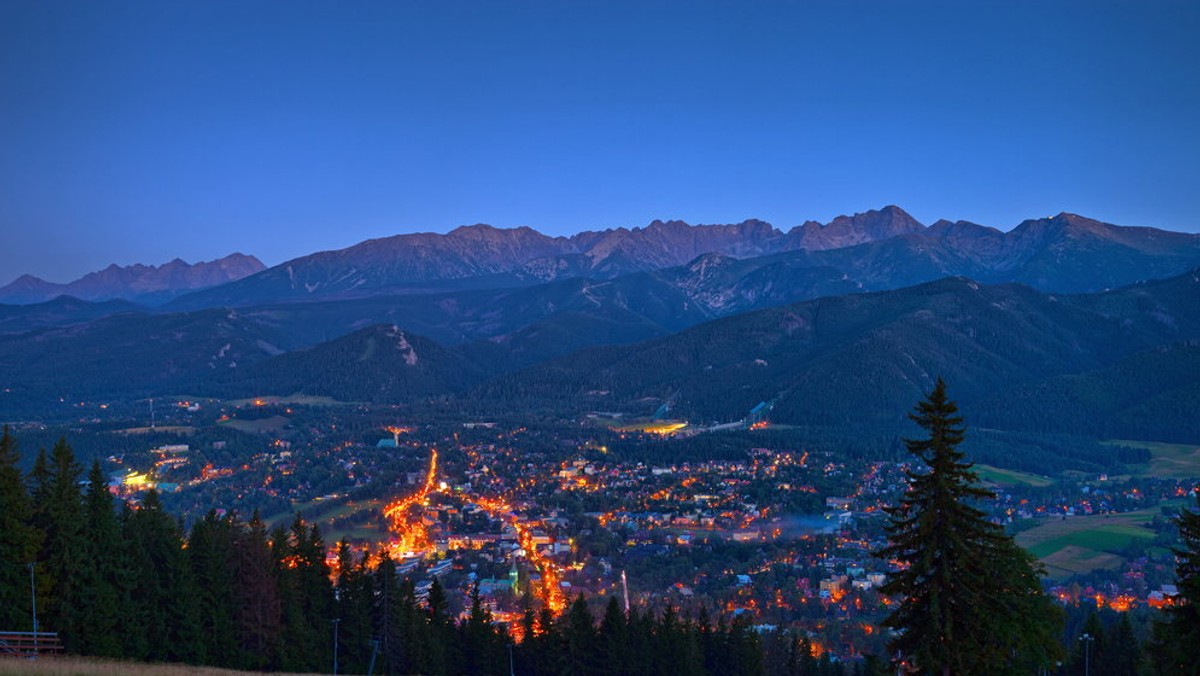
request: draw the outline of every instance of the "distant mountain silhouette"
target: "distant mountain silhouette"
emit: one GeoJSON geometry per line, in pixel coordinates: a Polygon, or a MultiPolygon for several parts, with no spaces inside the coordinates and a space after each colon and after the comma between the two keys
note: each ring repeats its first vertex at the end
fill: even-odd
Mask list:
{"type": "MultiPolygon", "coordinates": [[[[529,228],[501,229],[485,225],[463,226],[444,235],[421,233],[369,240],[345,249],[303,256],[234,282],[184,295],[169,306],[176,309],[229,306],[527,286],[568,278],[612,279],[633,273],[667,270],[716,255],[741,261],[762,260],[733,268],[745,271],[775,265],[774,271],[762,271],[763,280],[780,275],[768,294],[787,295],[778,286],[787,279],[819,285],[841,280],[845,283],[824,290],[883,290],[960,274],[987,283],[1020,282],[1048,292],[1089,292],[1179,274],[1200,264],[1200,235],[1110,225],[1071,214],[1025,221],[1008,233],[963,221],[940,221],[927,228],[898,207],[890,206],[851,216],[839,216],[826,225],[808,222],[785,233],[758,219],[730,225],[690,225],[681,221],[654,221],[645,227],[580,233],[571,237],[549,237],[529,228]]],[[[761,295],[747,279],[740,294],[761,295]]],[[[814,297],[808,291],[792,297],[814,297]]]]}
{"type": "Polygon", "coordinates": [[[183,293],[227,283],[264,270],[265,266],[256,257],[236,253],[214,261],[189,264],[177,258],[158,267],[138,264],[124,267],[113,265],[66,284],[51,283],[30,275],[24,275],[0,289],[0,303],[21,304],[41,303],[65,295],[88,301],[102,301],[120,299],[147,304],[162,303],[183,293]]]}

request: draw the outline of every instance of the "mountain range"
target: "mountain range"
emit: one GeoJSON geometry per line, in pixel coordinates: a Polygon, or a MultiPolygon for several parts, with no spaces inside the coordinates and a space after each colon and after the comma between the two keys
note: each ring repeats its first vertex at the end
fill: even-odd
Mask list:
{"type": "MultiPolygon", "coordinates": [[[[419,233],[366,241],[343,250],[318,253],[289,261],[238,283],[183,297],[173,307],[190,308],[216,305],[249,305],[266,301],[326,299],[471,288],[496,288],[530,285],[572,277],[607,279],[625,274],[680,265],[706,253],[752,256],[775,252],[783,234],[762,221],[747,221],[734,225],[689,225],[680,221],[653,221],[648,227],[580,233],[571,237],[550,237],[529,228],[500,229],[487,225],[463,226],[443,235],[419,233]]],[[[890,210],[854,217],[858,220],[888,220],[890,210]]]]}
{"type": "Polygon", "coordinates": [[[0,305],[0,420],[42,414],[73,402],[188,394],[227,397],[302,393],[412,407],[434,399],[484,412],[542,411],[571,416],[598,409],[645,416],[666,406],[670,414],[705,423],[737,420],[763,401],[771,405],[771,421],[846,437],[895,427],[938,374],[953,384],[955,397],[1006,444],[1048,443],[1056,435],[1200,442],[1192,411],[1200,404],[1200,236],[1117,226],[1067,214],[1024,222],[1008,233],[969,223],[940,221],[926,228],[895,206],[782,232],[759,220],[724,226],[692,226],[676,221],[554,239],[529,230],[469,226],[444,235],[403,235],[305,257],[153,306],[121,300],[89,301],[68,297],[24,305],[0,305]]]}
{"type": "Polygon", "coordinates": [[[0,303],[33,305],[63,295],[94,301],[121,299],[178,310],[524,287],[571,278],[609,280],[635,273],[689,268],[666,276],[696,289],[696,302],[721,305],[719,312],[755,305],[755,295],[765,293],[781,301],[846,290],[884,290],[951,276],[963,276],[989,283],[1018,282],[1052,292],[1090,292],[1181,273],[1200,264],[1200,235],[1112,225],[1070,214],[1024,221],[1008,232],[963,221],[938,221],[928,228],[894,205],[821,223],[810,221],[785,232],[757,219],[729,225],[690,225],[681,221],[655,221],[643,228],[583,232],[570,237],[551,237],[528,228],[501,229],[486,225],[462,226],[445,234],[415,233],[365,241],[342,250],[314,253],[266,269],[255,257],[235,254],[216,261],[189,265],[178,259],[161,266],[111,266],[67,284],[54,284],[26,275],[0,289],[0,303]],[[704,274],[713,275],[708,284],[727,283],[718,291],[704,290],[704,274]],[[729,287],[731,276],[738,278],[744,288],[729,287]]]}
{"type": "Polygon", "coordinates": [[[231,282],[264,270],[266,265],[253,256],[236,253],[213,261],[189,264],[178,258],[159,266],[137,264],[128,266],[111,265],[103,270],[91,273],[66,284],[52,283],[31,275],[23,275],[0,289],[0,303],[17,304],[29,304],[45,302],[63,295],[90,301],[103,301],[119,299],[148,304],[160,304],[184,293],[231,282]]]}
{"type": "Polygon", "coordinates": [[[926,228],[897,206],[851,216],[841,216],[824,225],[809,222],[783,233],[764,221],[750,220],[730,225],[689,225],[680,221],[654,221],[646,227],[581,233],[570,237],[550,237],[528,228],[500,229],[485,225],[459,227],[445,235],[421,233],[370,240],[345,249],[297,258],[232,283],[184,295],[168,306],[175,309],[261,304],[533,285],[566,278],[610,279],[638,272],[656,271],[689,264],[700,257],[717,255],[738,260],[767,259],[756,264],[821,270],[841,276],[867,290],[887,289],[958,274],[989,283],[1018,282],[1053,292],[1096,291],[1183,272],[1200,264],[1200,235],[1112,225],[1070,214],[1024,221],[1008,233],[963,221],[940,221],[926,228]]]}

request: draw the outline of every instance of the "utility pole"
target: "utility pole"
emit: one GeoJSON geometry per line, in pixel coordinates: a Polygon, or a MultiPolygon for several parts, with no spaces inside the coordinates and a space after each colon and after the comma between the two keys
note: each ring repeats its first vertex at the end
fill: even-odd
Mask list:
{"type": "Polygon", "coordinates": [[[340,618],[331,620],[333,627],[333,672],[334,676],[338,675],[338,626],[340,622],[340,618]]]}
{"type": "Polygon", "coordinates": [[[1084,633],[1079,638],[1080,641],[1084,643],[1085,649],[1085,676],[1090,676],[1090,656],[1091,644],[1094,642],[1095,638],[1088,633],[1084,633]]]}
{"type": "Polygon", "coordinates": [[[515,676],[515,673],[513,657],[513,644],[510,642],[508,645],[508,649],[510,665],[510,676],[515,676]]]}
{"type": "Polygon", "coordinates": [[[32,611],[32,618],[34,641],[34,654],[37,655],[39,651],[38,640],[38,633],[39,629],[38,625],[36,601],[35,570],[36,562],[30,562],[28,566],[30,574],[31,605],[32,611]]]}
{"type": "Polygon", "coordinates": [[[380,644],[380,640],[377,638],[373,638],[371,642],[372,644],[372,651],[368,669],[368,676],[373,676],[374,668],[380,644]]]}

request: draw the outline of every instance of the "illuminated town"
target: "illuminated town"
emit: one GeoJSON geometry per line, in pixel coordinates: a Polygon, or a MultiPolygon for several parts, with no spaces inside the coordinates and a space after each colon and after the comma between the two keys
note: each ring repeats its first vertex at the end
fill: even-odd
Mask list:
{"type": "MultiPolygon", "coordinates": [[[[606,426],[590,418],[572,425],[541,428],[489,421],[383,424],[352,439],[339,436],[332,422],[314,423],[303,433],[281,429],[241,462],[217,463],[221,449],[162,444],[143,453],[111,458],[113,490],[135,501],[150,487],[158,488],[168,506],[193,515],[214,505],[243,514],[256,509],[276,523],[298,513],[322,526],[332,564],[336,542],[344,540],[370,563],[386,552],[424,599],[434,578],[457,593],[454,607],[465,613],[471,590],[476,588],[496,620],[519,638],[518,617],[530,605],[559,614],[579,594],[600,604],[611,597],[646,610],[673,607],[692,616],[703,608],[727,617],[746,617],[762,632],[784,627],[804,633],[815,652],[844,660],[881,651],[887,638],[877,625],[892,602],[877,591],[894,565],[870,555],[885,544],[883,507],[897,500],[907,466],[896,462],[858,461],[802,447],[778,445],[767,420],[745,426],[739,434],[754,445],[707,460],[650,459],[691,437],[682,421],[606,426]]],[[[988,484],[999,493],[991,514],[993,521],[1026,529],[1036,524],[1137,514],[1164,501],[1185,499],[1194,486],[1184,479],[1120,479],[1099,475],[1044,487],[988,484]]],[[[1090,575],[1072,575],[1047,561],[1052,596],[1065,606],[1099,608],[1119,612],[1169,605],[1175,592],[1170,562],[1144,549],[1090,575]]],[[[230,419],[273,412],[297,419],[304,412],[261,401],[221,414],[230,419]]]]}

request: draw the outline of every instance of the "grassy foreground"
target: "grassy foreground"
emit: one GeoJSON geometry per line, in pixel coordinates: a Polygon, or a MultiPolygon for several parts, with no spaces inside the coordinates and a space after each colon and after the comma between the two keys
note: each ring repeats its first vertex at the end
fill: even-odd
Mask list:
{"type": "Polygon", "coordinates": [[[151,664],[127,661],[106,660],[80,657],[45,657],[34,660],[20,658],[0,657],[0,676],[125,676],[233,676],[259,673],[176,664],[151,664]]]}

